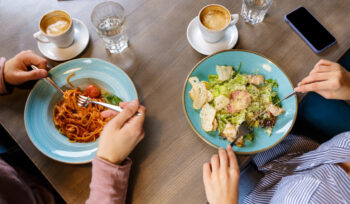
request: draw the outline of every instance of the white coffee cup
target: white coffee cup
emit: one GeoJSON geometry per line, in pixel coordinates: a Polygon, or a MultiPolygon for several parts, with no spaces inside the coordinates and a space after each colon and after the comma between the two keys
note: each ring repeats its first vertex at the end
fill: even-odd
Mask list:
{"type": "Polygon", "coordinates": [[[227,28],[236,24],[239,18],[239,14],[230,14],[229,10],[223,6],[218,4],[209,4],[211,5],[207,5],[200,10],[198,17],[199,26],[204,40],[210,43],[214,43],[222,39],[224,36],[227,28]]]}
{"type": "Polygon", "coordinates": [[[74,39],[74,30],[71,16],[67,12],[60,10],[56,10],[48,13],[43,16],[40,21],[39,26],[40,31],[33,34],[33,37],[38,41],[44,43],[54,43],[57,47],[64,48],[69,46],[73,43],[74,39]]]}

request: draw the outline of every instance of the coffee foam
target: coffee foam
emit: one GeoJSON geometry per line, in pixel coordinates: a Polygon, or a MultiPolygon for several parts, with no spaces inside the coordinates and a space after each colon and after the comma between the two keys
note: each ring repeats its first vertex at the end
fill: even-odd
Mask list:
{"type": "Polygon", "coordinates": [[[65,31],[69,29],[71,22],[70,18],[68,17],[63,13],[56,12],[58,13],[51,13],[51,14],[44,17],[41,22],[40,27],[43,32],[49,35],[58,35],[65,32],[65,31]]]}
{"type": "Polygon", "coordinates": [[[226,9],[222,7],[214,5],[211,5],[205,8],[204,8],[200,14],[200,20],[204,26],[211,30],[220,30],[224,28],[229,24],[230,20],[230,15],[226,9]]]}

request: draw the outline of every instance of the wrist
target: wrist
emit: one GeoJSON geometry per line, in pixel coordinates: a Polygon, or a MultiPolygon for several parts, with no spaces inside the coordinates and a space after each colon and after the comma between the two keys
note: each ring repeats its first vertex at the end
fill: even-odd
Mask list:
{"type": "Polygon", "coordinates": [[[99,157],[99,158],[104,160],[110,163],[118,165],[122,165],[123,161],[124,163],[125,158],[121,159],[123,158],[115,158],[106,156],[103,154],[101,154],[97,153],[97,157],[99,157]]]}
{"type": "Polygon", "coordinates": [[[8,92],[5,79],[5,69],[4,71],[5,67],[6,59],[2,57],[0,57],[0,94],[4,94],[8,93],[8,92]]]}

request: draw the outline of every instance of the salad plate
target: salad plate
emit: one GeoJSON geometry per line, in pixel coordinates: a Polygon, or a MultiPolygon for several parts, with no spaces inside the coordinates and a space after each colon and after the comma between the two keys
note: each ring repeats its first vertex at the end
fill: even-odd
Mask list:
{"type": "MultiPolygon", "coordinates": [[[[218,52],[203,59],[193,68],[186,79],[183,91],[183,107],[187,121],[196,134],[208,144],[216,148],[221,147],[225,148],[230,143],[219,135],[219,131],[204,131],[201,123],[200,110],[195,110],[193,107],[193,101],[189,93],[191,91],[192,87],[189,80],[192,77],[197,77],[199,81],[209,81],[209,75],[216,75],[216,66],[219,65],[233,66],[235,69],[240,66],[239,73],[241,74],[254,75],[258,74],[264,76],[265,79],[275,80],[279,86],[274,88],[274,90],[278,94],[279,98],[283,98],[293,92],[294,88],[291,81],[281,68],[280,68],[269,59],[260,54],[246,50],[227,50],[218,52]]],[[[254,154],[271,148],[283,140],[292,128],[295,122],[297,114],[297,98],[295,95],[290,98],[282,102],[282,106],[285,111],[284,113],[278,116],[275,124],[270,134],[260,127],[254,129],[253,134],[255,135],[253,141],[246,141],[243,147],[233,146],[234,151],[239,154],[254,154]]]]}
{"type": "MultiPolygon", "coordinates": [[[[64,163],[79,164],[91,162],[97,151],[98,139],[94,142],[82,143],[74,142],[76,143],[69,142],[67,137],[61,134],[55,126],[53,119],[53,110],[56,103],[63,99],[60,93],[43,80],[39,80],[31,91],[28,98],[25,106],[24,115],[25,127],[28,135],[31,141],[37,149],[50,158],[64,163]]],[[[67,76],[76,73],[70,80],[71,83],[82,89],[90,84],[94,84],[110,93],[119,97],[124,101],[129,101],[138,99],[137,92],[133,83],[129,77],[123,70],[116,66],[103,60],[92,58],[79,58],[61,64],[50,70],[49,75],[54,82],[65,91],[67,84],[67,76]]]]}

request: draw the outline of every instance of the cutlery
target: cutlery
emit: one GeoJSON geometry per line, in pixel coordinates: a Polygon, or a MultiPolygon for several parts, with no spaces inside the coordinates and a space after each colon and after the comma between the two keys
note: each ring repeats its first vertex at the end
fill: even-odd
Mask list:
{"type": "MultiPolygon", "coordinates": [[[[91,103],[97,104],[105,107],[118,112],[122,112],[123,109],[119,106],[114,105],[102,102],[92,100],[90,97],[87,97],[82,95],[78,95],[77,100],[78,98],[77,105],[81,107],[85,107],[87,106],[91,103]]],[[[138,116],[139,116],[143,115],[140,113],[135,114],[138,116]]]]}
{"type": "Polygon", "coordinates": [[[273,105],[276,105],[287,99],[296,94],[296,91],[294,91],[282,99],[278,102],[277,102],[273,105]]]}
{"type": "Polygon", "coordinates": [[[235,139],[230,144],[232,148],[240,137],[243,137],[244,140],[244,138],[248,133],[252,131],[251,125],[250,127],[246,122],[243,122],[239,127],[237,135],[235,139]]]}
{"type": "MultiPolygon", "coordinates": [[[[52,86],[57,89],[60,93],[64,94],[64,91],[60,88],[59,88],[55,82],[49,77],[45,77],[44,80],[45,81],[52,86]]],[[[31,65],[31,66],[33,70],[40,69],[34,65],[31,65]]]]}
{"type": "MultiPolygon", "coordinates": [[[[237,136],[234,140],[230,145],[232,146],[235,145],[235,144],[240,137],[243,137],[244,140],[244,138],[248,133],[252,131],[252,124],[249,124],[245,122],[243,122],[239,127],[238,131],[238,135],[237,136]]],[[[296,91],[294,91],[279,101],[272,105],[276,105],[287,99],[296,94],[296,91]]],[[[263,111],[255,118],[257,118],[266,112],[266,110],[264,111],[263,111]]]]}

